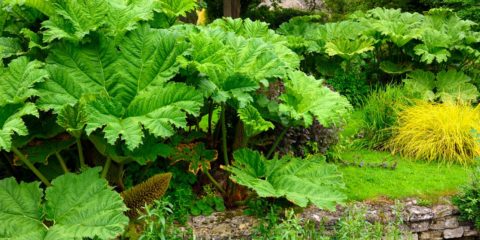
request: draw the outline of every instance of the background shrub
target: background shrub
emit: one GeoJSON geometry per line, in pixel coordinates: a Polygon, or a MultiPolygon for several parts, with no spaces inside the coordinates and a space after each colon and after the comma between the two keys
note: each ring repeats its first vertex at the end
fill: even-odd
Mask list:
{"type": "Polygon", "coordinates": [[[437,160],[452,163],[468,164],[473,162],[474,158],[480,155],[480,147],[478,143],[478,137],[472,133],[472,129],[476,131],[480,130],[480,112],[478,107],[474,108],[468,105],[450,104],[445,103],[441,104],[433,104],[424,102],[420,102],[416,105],[405,109],[398,116],[398,125],[393,128],[393,138],[389,141],[388,146],[393,152],[417,159],[432,161],[437,160]]]}
{"type": "MultiPolygon", "coordinates": [[[[405,11],[415,11],[420,12],[426,10],[428,10],[429,4],[425,2],[414,0],[325,0],[326,6],[331,15],[333,19],[340,19],[345,17],[345,16],[358,10],[365,11],[376,7],[395,8],[399,8],[405,11]]],[[[431,0],[429,1],[435,1],[431,0]]]]}
{"type": "MultiPolygon", "coordinates": [[[[480,2],[477,0],[421,0],[422,3],[431,8],[434,7],[445,7],[453,9],[457,13],[459,17],[473,21],[480,24],[480,2]]],[[[477,26],[474,27],[478,30],[480,28],[477,26]]]]}
{"type": "Polygon", "coordinates": [[[461,217],[464,220],[473,222],[477,228],[480,228],[480,210],[479,212],[480,206],[480,166],[477,165],[473,172],[472,177],[470,184],[466,185],[462,188],[462,192],[458,195],[452,198],[452,202],[457,205],[460,211],[461,217]]]}

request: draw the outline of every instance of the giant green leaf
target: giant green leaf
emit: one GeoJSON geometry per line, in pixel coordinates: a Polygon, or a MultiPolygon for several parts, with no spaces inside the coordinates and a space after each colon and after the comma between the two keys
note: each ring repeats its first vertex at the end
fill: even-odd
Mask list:
{"type": "Polygon", "coordinates": [[[40,182],[28,183],[18,183],[12,178],[0,180],[0,228],[0,238],[4,239],[29,240],[33,239],[38,240],[77,239],[89,238],[94,239],[113,239],[122,233],[129,220],[123,213],[127,209],[120,195],[108,186],[107,181],[99,177],[99,168],[91,168],[80,174],[69,173],[59,177],[52,181],[52,186],[47,188],[45,195],[45,207],[42,203],[43,193],[39,186],[40,182]]]}
{"type": "Polygon", "coordinates": [[[451,70],[439,72],[436,76],[432,72],[428,72],[420,70],[417,70],[407,74],[407,79],[404,80],[405,86],[408,90],[416,94],[422,99],[430,101],[434,101],[438,99],[443,102],[470,102],[475,101],[480,94],[474,84],[470,84],[471,78],[461,71],[451,70]]]}
{"type": "Polygon", "coordinates": [[[170,16],[178,17],[179,16],[185,16],[187,12],[189,12],[195,9],[196,5],[197,4],[195,0],[163,0],[161,1],[156,1],[155,3],[156,7],[156,11],[159,11],[164,13],[170,16]]]}
{"type": "Polygon", "coordinates": [[[23,103],[28,98],[38,94],[34,87],[36,83],[44,81],[47,76],[47,72],[39,67],[41,67],[41,63],[37,61],[29,62],[26,57],[21,57],[12,61],[4,71],[0,73],[0,106],[9,103],[23,103]]]}
{"type": "Polygon", "coordinates": [[[14,5],[24,5],[35,9],[39,11],[48,16],[52,15],[55,13],[55,9],[53,4],[51,1],[39,0],[5,0],[3,1],[5,4],[14,5]]]}
{"type": "Polygon", "coordinates": [[[337,55],[345,59],[349,59],[356,55],[370,51],[374,49],[373,45],[373,41],[368,39],[367,40],[359,39],[352,40],[344,39],[336,39],[331,41],[330,41],[325,44],[325,52],[330,56],[335,56],[337,55]]]}
{"type": "Polygon", "coordinates": [[[78,175],[71,173],[63,175],[52,181],[52,187],[47,188],[45,195],[46,202],[45,211],[45,218],[49,220],[54,221],[54,225],[49,229],[46,239],[62,239],[92,238],[97,237],[101,239],[112,239],[124,231],[124,227],[128,222],[128,218],[122,213],[127,210],[121,196],[108,186],[107,180],[99,178],[99,168],[92,168],[78,175]]]}
{"type": "Polygon", "coordinates": [[[108,34],[117,38],[121,38],[123,35],[125,33],[133,30],[140,26],[140,22],[152,19],[154,6],[155,1],[147,0],[109,0],[110,9],[107,15],[106,21],[108,26],[107,29],[108,34]]]}
{"type": "Polygon", "coordinates": [[[327,164],[323,156],[315,156],[305,159],[301,159],[288,156],[278,159],[268,160],[258,152],[247,149],[241,149],[234,152],[234,161],[232,165],[223,168],[232,173],[230,178],[237,183],[252,189],[261,197],[284,197],[298,206],[306,207],[310,202],[319,208],[333,210],[337,204],[343,203],[347,197],[340,191],[344,186],[341,173],[338,172],[335,165],[327,164]]]}
{"type": "Polygon", "coordinates": [[[300,53],[305,51],[312,52],[321,53],[323,47],[325,43],[326,32],[324,26],[317,23],[313,23],[308,21],[305,17],[295,17],[286,22],[282,24],[279,27],[276,32],[285,36],[287,40],[287,45],[291,48],[300,53]]]}
{"type": "Polygon", "coordinates": [[[123,106],[127,106],[133,98],[143,92],[148,91],[150,87],[161,86],[176,75],[180,67],[176,60],[176,58],[184,53],[187,48],[186,42],[171,31],[151,29],[147,25],[143,25],[142,27],[126,35],[126,37],[119,47],[121,55],[117,66],[122,67],[120,74],[119,79],[111,83],[108,90],[110,95],[120,101],[123,106]]]}
{"type": "Polygon", "coordinates": [[[479,97],[479,93],[476,86],[471,83],[470,84],[471,78],[462,72],[454,70],[447,71],[442,71],[437,74],[437,83],[436,81],[437,94],[442,102],[458,102],[456,101],[465,102],[470,102],[474,101],[479,97]]]}
{"type": "Polygon", "coordinates": [[[322,81],[318,80],[299,71],[290,72],[289,79],[285,84],[285,93],[278,98],[282,101],[279,108],[281,114],[285,116],[293,122],[297,122],[306,127],[310,126],[313,122],[314,118],[318,120],[323,126],[329,126],[334,123],[338,123],[348,112],[351,108],[351,106],[346,98],[324,86],[322,86],[322,81]]]}
{"type": "Polygon", "coordinates": [[[17,55],[22,52],[22,50],[19,39],[6,37],[0,37],[0,60],[4,58],[6,58],[17,55]]]}
{"type": "Polygon", "coordinates": [[[118,57],[113,45],[105,39],[101,39],[98,43],[80,46],[72,44],[62,44],[55,48],[47,59],[48,65],[47,69],[50,76],[49,80],[39,85],[40,98],[38,104],[41,109],[48,110],[52,109],[57,112],[67,105],[73,105],[77,103],[84,94],[91,94],[106,93],[108,83],[119,79],[113,79],[116,72],[116,62],[118,57]]]}
{"type": "Polygon", "coordinates": [[[47,227],[43,223],[43,207],[42,205],[43,191],[39,188],[40,182],[26,183],[17,183],[14,178],[7,178],[0,181],[0,223],[0,239],[30,240],[33,239],[43,239],[47,231],[47,227]]]}
{"type": "Polygon", "coordinates": [[[45,41],[50,42],[56,39],[61,39],[65,38],[71,40],[77,41],[82,39],[83,37],[91,32],[95,31],[104,24],[104,21],[109,9],[108,2],[104,0],[53,0],[52,2],[55,9],[55,14],[49,16],[49,20],[43,22],[42,25],[45,30],[44,37],[45,41]]]}
{"type": "Polygon", "coordinates": [[[105,137],[110,144],[115,144],[120,135],[131,151],[140,145],[144,135],[142,127],[147,130],[156,137],[171,137],[175,132],[174,127],[185,128],[187,123],[186,120],[186,113],[197,114],[200,110],[203,98],[194,89],[183,84],[169,84],[164,87],[157,87],[148,92],[136,97],[127,108],[122,107],[119,103],[108,97],[98,97],[87,103],[87,107],[88,117],[86,131],[89,134],[95,130],[104,127],[105,137]]]}
{"type": "Polygon", "coordinates": [[[15,133],[20,136],[24,136],[28,134],[28,130],[22,118],[24,116],[29,115],[38,116],[38,111],[34,104],[30,103],[25,104],[21,103],[17,104],[11,104],[0,106],[0,150],[10,151],[12,146],[12,137],[15,133]]]}
{"type": "Polygon", "coordinates": [[[421,70],[417,70],[407,74],[407,79],[404,79],[405,88],[410,91],[414,93],[422,99],[431,101],[435,100],[436,96],[435,97],[434,89],[436,85],[435,80],[435,75],[431,72],[421,70]]]}

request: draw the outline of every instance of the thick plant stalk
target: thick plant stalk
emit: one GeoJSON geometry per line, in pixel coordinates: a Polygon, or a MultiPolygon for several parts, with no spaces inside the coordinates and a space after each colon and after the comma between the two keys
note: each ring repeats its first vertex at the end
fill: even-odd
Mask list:
{"type": "Polygon", "coordinates": [[[209,100],[208,120],[208,136],[211,136],[212,134],[212,125],[213,109],[213,105],[209,100]]]}
{"type": "Polygon", "coordinates": [[[222,148],[223,156],[226,166],[230,166],[229,162],[227,148],[227,135],[226,122],[225,115],[226,107],[224,103],[222,106],[221,119],[222,123],[221,121],[222,127],[221,125],[222,137],[222,148]]]}
{"type": "Polygon", "coordinates": [[[204,172],[209,179],[220,192],[224,195],[226,195],[226,191],[223,188],[213,177],[208,171],[207,169],[205,172],[204,170],[204,172]]]}
{"type": "Polygon", "coordinates": [[[240,119],[237,124],[235,130],[235,135],[234,142],[232,147],[232,151],[234,151],[240,148],[248,147],[247,146],[249,139],[249,137],[247,136],[243,122],[240,119]]]}
{"type": "Polygon", "coordinates": [[[80,168],[84,168],[86,167],[85,160],[83,152],[83,148],[81,142],[81,140],[79,139],[77,139],[76,142],[78,153],[79,158],[80,162],[80,168]]]}
{"type": "Polygon", "coordinates": [[[68,173],[69,171],[63,158],[60,154],[61,153],[57,152],[55,154],[61,166],[65,173],[68,173]]]}
{"type": "Polygon", "coordinates": [[[112,159],[109,157],[107,157],[105,164],[103,168],[103,170],[101,176],[102,178],[106,178],[107,175],[110,168],[112,159]]]}
{"type": "Polygon", "coordinates": [[[20,152],[17,148],[13,147],[12,146],[12,151],[18,156],[20,160],[22,160],[25,165],[47,186],[51,186],[51,184],[47,178],[28,160],[24,154],[20,152]]]}
{"type": "Polygon", "coordinates": [[[290,127],[286,127],[276,139],[268,153],[267,152],[266,158],[269,159],[272,155],[275,150],[280,142],[284,137],[289,128],[290,127]]]}

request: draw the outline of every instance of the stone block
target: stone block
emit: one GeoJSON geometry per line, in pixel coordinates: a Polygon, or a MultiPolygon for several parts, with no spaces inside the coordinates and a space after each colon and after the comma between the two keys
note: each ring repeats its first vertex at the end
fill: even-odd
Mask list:
{"type": "Polygon", "coordinates": [[[425,221],[430,220],[434,218],[434,214],[432,210],[432,209],[426,207],[416,206],[412,206],[407,209],[408,215],[409,213],[409,218],[408,218],[410,222],[414,222],[425,221]]]}
{"type": "Polygon", "coordinates": [[[450,205],[435,205],[437,206],[433,206],[432,210],[435,216],[435,218],[440,218],[452,215],[454,210],[454,207],[450,205]]]}
{"type": "Polygon", "coordinates": [[[479,232],[471,227],[469,226],[464,226],[463,229],[464,229],[464,233],[463,236],[466,237],[474,237],[479,236],[479,232]]]}
{"type": "Polygon", "coordinates": [[[449,229],[444,230],[443,235],[444,239],[450,239],[459,238],[463,236],[464,232],[464,228],[462,227],[457,227],[459,228],[449,229]]]}
{"type": "Polygon", "coordinates": [[[425,221],[421,222],[415,222],[410,224],[410,230],[415,233],[421,232],[425,232],[425,231],[429,230],[429,225],[430,225],[428,221],[425,221]]]}
{"type": "Polygon", "coordinates": [[[425,231],[427,232],[423,232],[419,233],[419,239],[425,240],[428,239],[442,239],[442,232],[440,231],[425,231]]]}
{"type": "Polygon", "coordinates": [[[444,218],[440,218],[433,220],[432,223],[431,223],[429,228],[432,230],[442,230],[446,229],[446,219],[444,218]]]}
{"type": "Polygon", "coordinates": [[[445,227],[448,228],[455,228],[459,227],[459,223],[457,217],[448,217],[447,219],[446,217],[445,223],[445,227]]]}

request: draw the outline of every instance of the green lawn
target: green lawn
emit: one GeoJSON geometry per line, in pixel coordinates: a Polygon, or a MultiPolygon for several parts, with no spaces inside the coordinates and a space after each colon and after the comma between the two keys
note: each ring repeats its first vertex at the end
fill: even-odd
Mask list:
{"type": "Polygon", "coordinates": [[[379,152],[368,150],[354,150],[343,153],[342,156],[344,161],[361,163],[363,161],[365,165],[369,162],[380,163],[384,161],[390,164],[396,160],[398,164],[395,170],[380,168],[349,166],[343,166],[339,164],[339,170],[344,173],[344,178],[347,188],[346,192],[350,200],[359,200],[372,199],[380,197],[386,197],[396,199],[415,196],[430,200],[434,200],[441,196],[456,193],[459,187],[468,181],[470,169],[457,165],[453,165],[449,166],[441,164],[409,160],[383,152],[379,152]]]}

